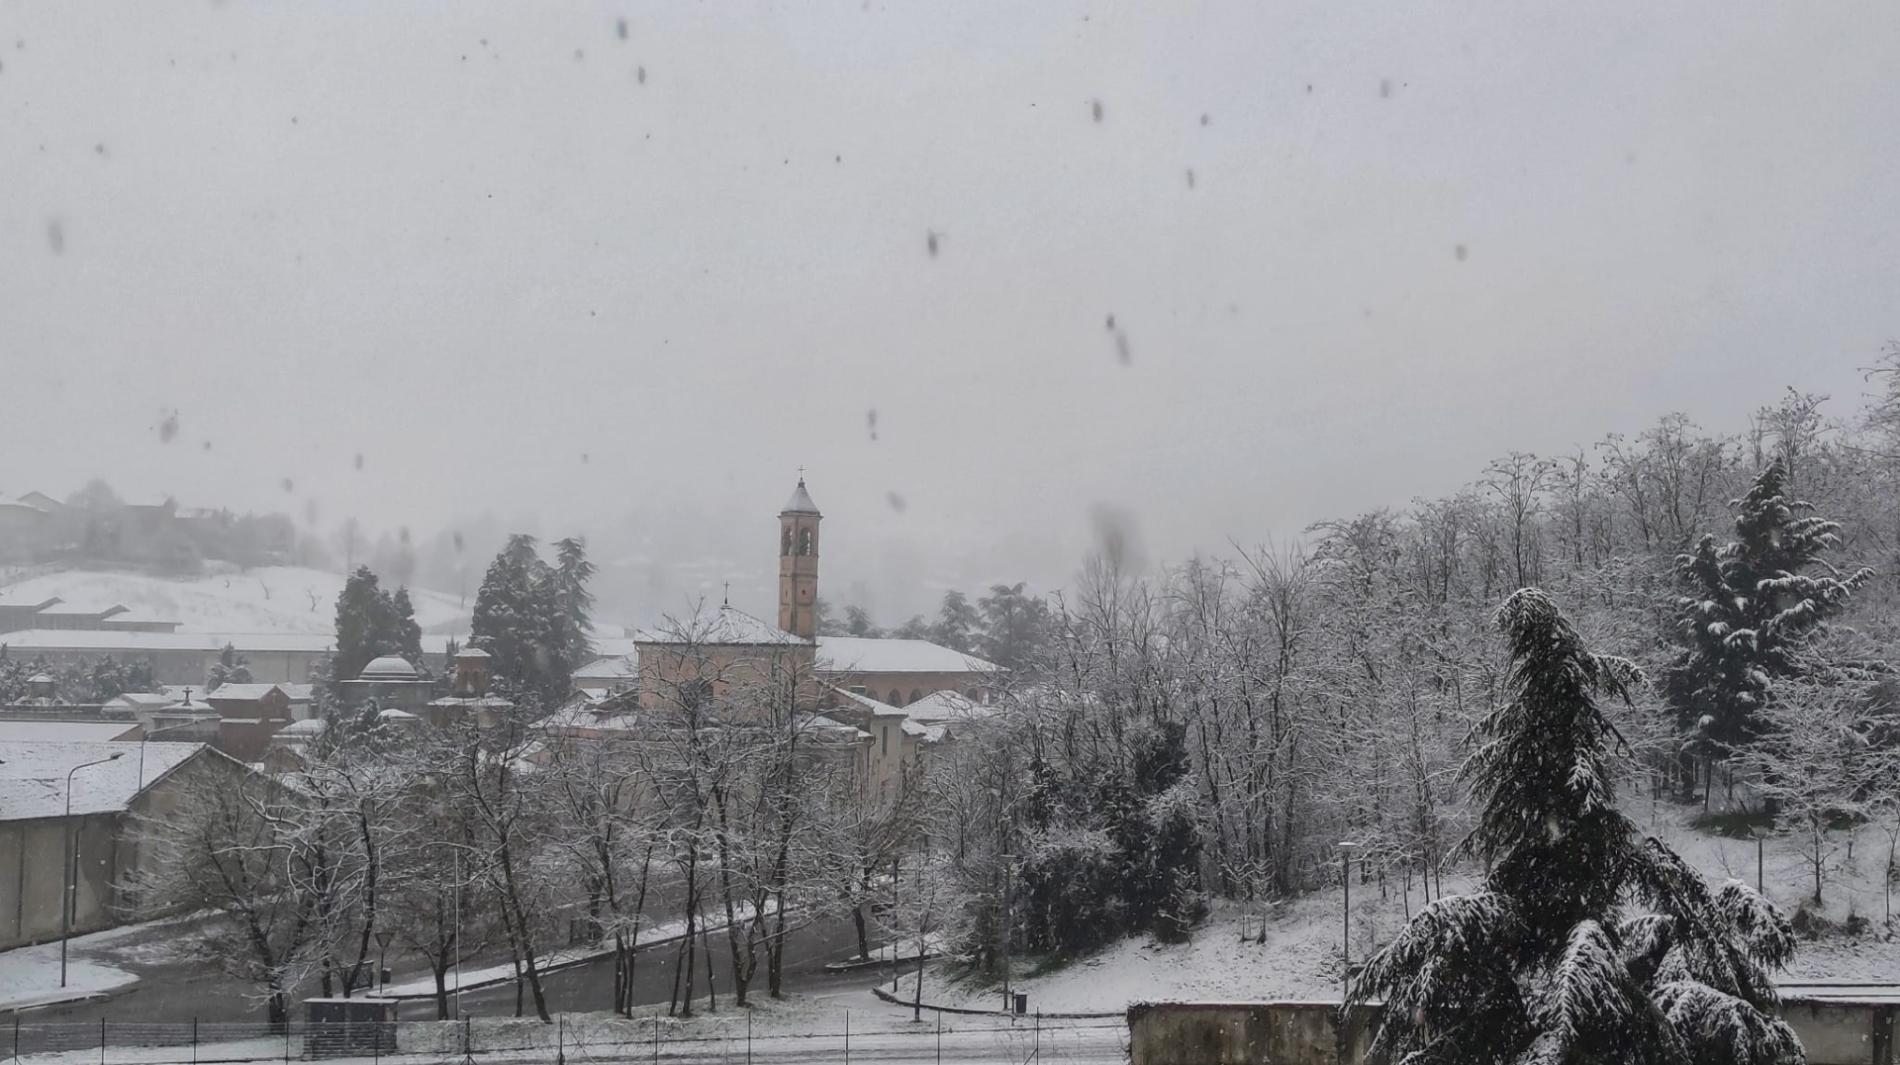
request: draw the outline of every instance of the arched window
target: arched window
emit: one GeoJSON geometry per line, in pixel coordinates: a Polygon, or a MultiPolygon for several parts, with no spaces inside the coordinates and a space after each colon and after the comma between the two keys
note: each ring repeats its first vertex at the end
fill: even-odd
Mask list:
{"type": "Polygon", "coordinates": [[[893,706],[902,706],[902,695],[900,691],[896,689],[892,689],[888,694],[887,702],[893,706]]]}
{"type": "Polygon", "coordinates": [[[786,526],[782,528],[781,552],[782,556],[790,556],[792,552],[792,532],[790,526],[786,526]]]}
{"type": "Polygon", "coordinates": [[[798,539],[798,556],[809,556],[813,554],[813,532],[809,527],[799,530],[798,539]]]}
{"type": "Polygon", "coordinates": [[[965,692],[965,698],[971,702],[980,704],[983,702],[981,689],[973,688],[965,692]]]}
{"type": "Polygon", "coordinates": [[[912,689],[910,693],[907,702],[903,705],[907,705],[918,702],[922,697],[922,693],[920,689],[912,689]]]}

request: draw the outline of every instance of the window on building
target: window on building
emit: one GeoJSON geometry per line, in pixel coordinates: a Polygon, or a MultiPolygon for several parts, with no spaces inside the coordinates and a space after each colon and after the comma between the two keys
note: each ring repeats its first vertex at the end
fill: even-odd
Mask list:
{"type": "Polygon", "coordinates": [[[905,705],[918,702],[922,697],[921,689],[912,689],[909,694],[908,699],[905,705]]]}
{"type": "Polygon", "coordinates": [[[900,691],[896,689],[892,689],[888,694],[887,702],[893,706],[902,706],[902,695],[900,691]]]}
{"type": "Polygon", "coordinates": [[[880,729],[880,737],[881,755],[888,755],[890,730],[889,726],[885,726],[880,729]]]}
{"type": "Polygon", "coordinates": [[[808,556],[813,554],[813,534],[811,529],[807,528],[799,530],[798,539],[798,549],[797,554],[801,556],[808,556]]]}
{"type": "Polygon", "coordinates": [[[781,552],[782,556],[790,556],[792,552],[792,532],[789,526],[782,529],[782,533],[781,552]]]}

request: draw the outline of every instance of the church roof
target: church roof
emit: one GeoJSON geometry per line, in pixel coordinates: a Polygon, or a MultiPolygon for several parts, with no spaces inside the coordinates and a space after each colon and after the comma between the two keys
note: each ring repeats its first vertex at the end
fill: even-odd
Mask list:
{"type": "Polygon", "coordinates": [[[817,668],[823,672],[858,674],[910,673],[981,673],[1000,672],[1002,667],[987,661],[926,640],[823,636],[818,638],[817,668]]]}
{"type": "Polygon", "coordinates": [[[722,605],[715,612],[698,614],[686,619],[668,622],[660,627],[642,630],[635,638],[635,644],[682,644],[693,643],[712,646],[806,646],[811,642],[728,605],[722,605]]]}
{"type": "Polygon", "coordinates": [[[794,492],[782,510],[780,514],[811,514],[816,515],[820,513],[808,492],[804,481],[801,476],[794,492]]]}

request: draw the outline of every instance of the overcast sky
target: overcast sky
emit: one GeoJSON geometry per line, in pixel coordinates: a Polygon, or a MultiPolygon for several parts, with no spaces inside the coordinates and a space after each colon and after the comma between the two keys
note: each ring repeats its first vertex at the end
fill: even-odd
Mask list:
{"type": "Polygon", "coordinates": [[[827,520],[829,573],[921,558],[942,581],[1064,578],[1090,544],[1092,507],[1130,514],[1151,559],[1295,534],[1310,521],[1451,490],[1507,450],[1559,451],[1679,410],[1726,430],[1789,383],[1857,403],[1863,367],[1900,331],[1899,8],[1892,3],[1599,5],[952,2],[549,4],[0,3],[0,492],[68,492],[96,474],[121,490],[210,503],[433,531],[483,510],[557,534],[637,512],[693,522],[759,514],[760,569],[771,565],[772,519],[803,465],[827,520]]]}

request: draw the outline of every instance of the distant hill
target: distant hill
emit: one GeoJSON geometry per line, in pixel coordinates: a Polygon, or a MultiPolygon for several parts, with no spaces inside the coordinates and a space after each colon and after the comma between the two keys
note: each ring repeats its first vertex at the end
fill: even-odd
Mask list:
{"type": "MultiPolygon", "coordinates": [[[[207,573],[197,577],[177,578],[132,571],[65,570],[41,574],[0,585],[0,599],[13,600],[58,597],[68,603],[91,608],[120,604],[132,611],[180,621],[183,631],[246,633],[280,632],[329,633],[334,629],[336,600],[345,582],[342,574],[294,566],[277,566],[207,573]]],[[[418,623],[427,633],[467,633],[470,611],[454,595],[410,588],[418,623]]]]}

